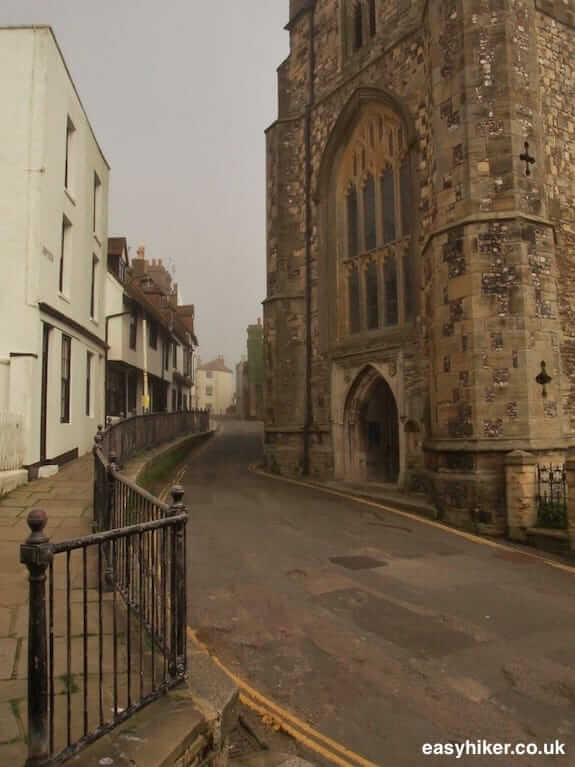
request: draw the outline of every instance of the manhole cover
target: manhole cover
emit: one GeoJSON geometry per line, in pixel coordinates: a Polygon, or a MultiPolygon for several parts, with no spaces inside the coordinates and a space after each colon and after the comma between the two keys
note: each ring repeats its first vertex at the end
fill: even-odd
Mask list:
{"type": "Polygon", "coordinates": [[[329,560],[332,563],[343,567],[350,570],[354,570],[373,569],[386,566],[387,562],[380,561],[370,557],[364,556],[343,556],[341,557],[334,557],[329,560]]]}

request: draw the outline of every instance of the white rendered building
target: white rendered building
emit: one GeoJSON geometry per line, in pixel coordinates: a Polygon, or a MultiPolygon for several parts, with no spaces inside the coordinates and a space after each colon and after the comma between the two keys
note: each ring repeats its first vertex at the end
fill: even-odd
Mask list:
{"type": "Polygon", "coordinates": [[[0,28],[0,100],[3,109],[0,124],[0,255],[4,278],[0,283],[0,411],[20,420],[22,447],[21,461],[32,477],[53,471],[53,467],[88,451],[104,414],[105,333],[104,294],[106,277],[109,167],[98,144],[51,27],[0,28]]]}
{"type": "Polygon", "coordinates": [[[195,380],[196,406],[200,409],[208,409],[215,415],[224,415],[234,402],[234,378],[233,371],[226,367],[223,356],[219,356],[214,360],[205,364],[199,364],[196,373],[195,380]]]}

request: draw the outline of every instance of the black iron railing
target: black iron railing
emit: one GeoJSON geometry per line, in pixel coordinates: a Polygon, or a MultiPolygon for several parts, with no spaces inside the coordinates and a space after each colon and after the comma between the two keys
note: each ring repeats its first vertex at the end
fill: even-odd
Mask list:
{"type": "Polygon", "coordinates": [[[567,529],[567,490],[566,471],[564,465],[551,465],[537,465],[536,469],[537,491],[537,503],[538,525],[542,527],[560,529],[567,529]]]}
{"type": "Polygon", "coordinates": [[[30,578],[28,665],[28,767],[60,764],[183,680],[186,675],[186,535],[187,514],[181,487],[173,488],[171,506],[163,503],[120,475],[114,455],[107,455],[104,449],[109,431],[97,434],[94,452],[94,500],[93,535],[52,544],[43,532],[48,518],[43,510],[32,511],[28,518],[31,534],[21,548],[21,561],[28,567],[30,578]]]}
{"type": "Polygon", "coordinates": [[[206,410],[193,410],[170,413],[156,413],[128,418],[111,425],[102,433],[102,448],[105,455],[115,455],[120,465],[133,455],[184,435],[210,431],[210,413],[206,410]]]}

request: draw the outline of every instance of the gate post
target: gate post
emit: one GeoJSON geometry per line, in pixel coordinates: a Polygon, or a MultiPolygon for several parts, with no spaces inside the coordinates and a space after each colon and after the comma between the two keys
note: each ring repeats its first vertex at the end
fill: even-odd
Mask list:
{"type": "MultiPolygon", "coordinates": [[[[171,609],[171,637],[170,642],[171,648],[169,665],[171,676],[183,678],[186,672],[187,664],[187,638],[186,634],[187,618],[186,547],[186,519],[176,527],[171,527],[170,587],[172,604],[171,609]]],[[[168,514],[171,518],[188,512],[183,502],[184,492],[182,486],[174,486],[171,491],[172,501],[168,514]]]]}
{"type": "Polygon", "coordinates": [[[567,482],[567,509],[568,529],[570,550],[575,552],[575,456],[568,456],[565,463],[567,482]]]}
{"type": "Polygon", "coordinates": [[[507,529],[509,537],[513,540],[525,542],[527,529],[536,525],[537,517],[536,486],[536,457],[532,454],[521,450],[517,450],[505,455],[506,503],[507,529]]]}

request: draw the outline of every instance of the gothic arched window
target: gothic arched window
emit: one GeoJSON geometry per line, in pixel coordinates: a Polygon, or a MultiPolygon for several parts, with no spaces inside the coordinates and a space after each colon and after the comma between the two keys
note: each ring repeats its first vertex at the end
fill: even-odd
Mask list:
{"type": "Polygon", "coordinates": [[[369,28],[369,32],[370,36],[374,36],[376,32],[376,0],[368,0],[368,6],[369,28]]]}
{"type": "Polygon", "coordinates": [[[348,280],[349,318],[349,327],[350,333],[358,333],[360,330],[360,295],[359,274],[359,270],[357,266],[353,265],[350,272],[348,280]]]}
{"type": "Polygon", "coordinates": [[[354,185],[348,190],[347,201],[347,222],[348,244],[348,257],[352,258],[358,254],[359,250],[359,237],[357,193],[354,185]]]}
{"type": "Polygon", "coordinates": [[[392,242],[396,239],[395,212],[395,185],[394,172],[392,167],[388,166],[384,171],[381,178],[381,194],[382,206],[383,228],[383,243],[386,244],[392,242]]]}
{"type": "Polygon", "coordinates": [[[375,185],[374,179],[370,172],[367,177],[363,192],[364,235],[365,241],[365,249],[370,250],[375,249],[377,242],[376,219],[376,208],[375,185]]]}
{"type": "Polygon", "coordinates": [[[339,306],[348,308],[340,314],[339,331],[341,335],[380,330],[401,324],[411,318],[412,306],[409,294],[414,280],[409,272],[412,224],[411,184],[407,151],[401,119],[398,114],[383,104],[363,106],[363,111],[345,146],[341,151],[336,184],[336,211],[340,258],[338,262],[339,276],[337,283],[342,294],[339,306]]]}
{"type": "Polygon", "coordinates": [[[409,167],[407,156],[403,161],[400,170],[400,181],[401,211],[402,235],[405,236],[411,232],[411,223],[410,219],[411,215],[410,204],[410,190],[409,167]]]}
{"type": "Polygon", "coordinates": [[[367,329],[372,330],[377,329],[379,325],[379,296],[378,285],[377,266],[375,262],[370,262],[367,267],[365,274],[366,307],[367,311],[367,329]]]}
{"type": "Polygon", "coordinates": [[[394,256],[388,256],[384,262],[384,320],[386,326],[398,324],[398,290],[396,264],[394,256]]]}
{"type": "Polygon", "coordinates": [[[363,44],[363,12],[361,0],[355,0],[353,11],[353,51],[359,50],[363,44]]]}

